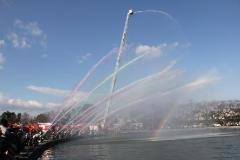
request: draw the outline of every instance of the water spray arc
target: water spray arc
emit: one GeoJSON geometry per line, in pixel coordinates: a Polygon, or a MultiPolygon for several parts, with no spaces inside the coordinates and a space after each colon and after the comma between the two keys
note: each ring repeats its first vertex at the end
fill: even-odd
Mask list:
{"type": "MultiPolygon", "coordinates": [[[[137,56],[125,64],[120,66],[121,61],[121,57],[123,53],[126,46],[126,40],[127,36],[129,19],[133,14],[136,15],[149,12],[161,14],[165,16],[174,21],[173,17],[167,13],[163,11],[157,10],[153,10],[135,11],[129,10],[127,14],[121,40],[120,46],[117,54],[115,66],[113,72],[102,81],[94,88],[89,92],[79,101],[71,102],[71,99],[78,93],[79,89],[100,64],[101,65],[103,61],[105,61],[109,55],[104,56],[101,60],[95,64],[83,78],[70,93],[67,100],[69,100],[64,105],[64,109],[58,113],[56,117],[54,118],[53,123],[51,127],[57,124],[65,117],[69,114],[71,114],[71,117],[67,119],[66,124],[67,125],[77,124],[84,120],[89,118],[91,116],[96,116],[96,118],[100,119],[99,123],[101,123],[102,127],[106,129],[107,125],[108,118],[112,113],[110,107],[112,108],[114,104],[113,101],[114,97],[125,91],[129,86],[125,86],[123,90],[116,91],[117,74],[122,70],[126,69],[130,65],[141,59],[150,53],[145,53],[137,56]],[[109,80],[112,82],[110,87],[109,94],[105,98],[100,101],[96,103],[91,107],[85,111],[80,110],[76,110],[76,114],[74,109],[79,106],[82,101],[88,100],[91,95],[95,93],[95,91],[99,88],[109,80]],[[90,110],[95,107],[97,107],[93,110],[90,110]],[[101,109],[102,108],[101,112],[97,109],[101,109]],[[106,104],[101,106],[104,102],[106,104]],[[72,116],[72,111],[74,113],[72,116]]],[[[87,123],[83,128],[87,127],[92,123],[87,123]]],[[[64,126],[58,133],[66,129],[64,126]]],[[[91,122],[95,122],[95,120],[91,120],[91,122]]],[[[143,78],[146,80],[147,76],[143,78]]]]}
{"type": "MultiPolygon", "coordinates": [[[[99,82],[97,86],[88,93],[89,94],[85,96],[82,100],[83,101],[88,99],[90,95],[91,95],[99,88],[109,80],[113,77],[113,73],[111,74],[102,81],[100,83],[99,82]]],[[[144,55],[140,55],[136,57],[127,63],[120,67],[118,71],[117,72],[117,73],[125,69],[129,66],[133,64],[148,54],[142,54],[144,55]]],[[[52,126],[54,125],[68,114],[74,107],[69,108],[67,111],[66,110],[63,114],[63,115],[58,118],[58,120],[54,121],[56,122],[52,124],[52,126]]]]}
{"type": "Polygon", "coordinates": [[[116,61],[115,67],[114,69],[112,81],[110,89],[110,98],[106,105],[106,108],[103,121],[103,127],[105,127],[106,119],[108,115],[109,109],[111,105],[112,98],[111,96],[113,93],[115,89],[117,77],[117,73],[119,69],[121,58],[121,56],[124,50],[126,42],[128,26],[130,16],[134,14],[133,10],[130,9],[127,14],[126,18],[123,32],[120,45],[119,50],[116,61]]]}
{"type": "MultiPolygon", "coordinates": [[[[154,79],[155,78],[160,77],[168,73],[175,64],[177,62],[173,61],[172,60],[169,65],[159,72],[155,74],[150,75],[141,79],[135,81],[130,84],[127,85],[121,88],[116,91],[115,90],[111,96],[108,96],[101,100],[97,102],[89,108],[86,110],[80,113],[79,114],[79,115],[73,118],[68,124],[72,124],[73,123],[77,124],[93,115],[97,114],[98,111],[99,113],[99,109],[98,107],[105,102],[107,102],[111,97],[115,97],[121,94],[122,94],[132,88],[137,86],[138,85],[142,83],[145,83],[149,81],[154,79]]],[[[58,131],[61,132],[62,130],[58,131]]],[[[103,115],[102,113],[101,115],[103,115]]],[[[109,116],[109,113],[108,114],[109,116]]]]}
{"type": "MultiPolygon", "coordinates": [[[[67,109],[65,112],[65,113],[74,108],[76,104],[70,102],[71,100],[76,94],[79,90],[79,89],[88,79],[93,73],[107,58],[115,52],[110,52],[101,58],[96,64],[91,67],[91,68],[86,74],[77,84],[69,94],[66,100],[65,99],[64,108],[65,110],[65,106],[67,109]]],[[[54,124],[59,120],[60,114],[64,111],[62,110],[60,110],[57,115],[56,115],[52,121],[53,125],[54,124]]]]}

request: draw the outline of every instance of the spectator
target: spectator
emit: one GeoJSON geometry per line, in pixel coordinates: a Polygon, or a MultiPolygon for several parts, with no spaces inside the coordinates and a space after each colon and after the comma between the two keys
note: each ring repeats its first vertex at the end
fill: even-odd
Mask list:
{"type": "Polygon", "coordinates": [[[5,119],[1,119],[0,126],[1,133],[1,137],[5,137],[8,126],[8,121],[5,119]]]}

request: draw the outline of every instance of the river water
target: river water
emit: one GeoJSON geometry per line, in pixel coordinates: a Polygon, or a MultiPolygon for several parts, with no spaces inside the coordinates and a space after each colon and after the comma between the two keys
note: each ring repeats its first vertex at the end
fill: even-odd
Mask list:
{"type": "Polygon", "coordinates": [[[140,136],[134,132],[135,138],[130,138],[126,135],[113,138],[80,139],[60,145],[45,151],[40,160],[223,160],[227,159],[236,160],[240,160],[240,129],[236,128],[214,129],[216,128],[207,128],[203,129],[190,129],[164,130],[153,138],[149,138],[149,135],[145,134],[146,138],[143,138],[143,134],[140,136]]]}

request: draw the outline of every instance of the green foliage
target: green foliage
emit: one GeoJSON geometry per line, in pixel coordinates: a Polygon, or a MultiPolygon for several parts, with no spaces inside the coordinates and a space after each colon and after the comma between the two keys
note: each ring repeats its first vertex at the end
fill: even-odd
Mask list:
{"type": "Polygon", "coordinates": [[[23,124],[30,123],[34,122],[45,123],[50,121],[50,113],[42,113],[38,114],[34,119],[32,116],[25,112],[23,113],[18,113],[7,111],[5,113],[4,111],[0,117],[2,120],[2,118],[7,120],[10,123],[21,123],[23,124]]]}
{"type": "Polygon", "coordinates": [[[6,119],[9,123],[19,123],[21,119],[21,115],[20,117],[21,114],[17,113],[19,114],[17,114],[14,112],[5,111],[7,112],[3,112],[1,116],[2,119],[6,119]]]}
{"type": "Polygon", "coordinates": [[[38,114],[35,118],[34,121],[37,122],[42,123],[46,123],[50,121],[49,115],[44,113],[40,113],[42,114],[38,114]]]}

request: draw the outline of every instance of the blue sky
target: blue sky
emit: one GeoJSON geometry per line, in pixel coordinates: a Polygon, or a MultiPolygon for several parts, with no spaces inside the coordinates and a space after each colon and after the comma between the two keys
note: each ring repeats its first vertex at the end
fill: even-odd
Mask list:
{"type": "MultiPolygon", "coordinates": [[[[165,54],[159,58],[139,62],[137,66],[130,67],[129,71],[120,75],[119,86],[123,86],[128,82],[135,80],[145,75],[155,72],[158,67],[162,67],[172,60],[177,60],[176,67],[185,71],[189,79],[206,74],[212,74],[220,80],[209,89],[206,96],[210,96],[214,99],[239,99],[239,75],[240,65],[239,61],[240,41],[240,2],[236,0],[191,1],[187,0],[179,1],[175,0],[165,1],[160,0],[152,1],[147,0],[139,1],[68,1],[64,0],[40,1],[34,1],[26,0],[22,1],[6,0],[0,0],[0,100],[1,106],[7,106],[11,104],[11,109],[22,110],[36,106],[59,103],[64,99],[64,94],[69,90],[82,78],[89,68],[97,62],[100,58],[119,45],[126,14],[129,9],[136,11],[149,9],[165,11],[173,17],[174,21],[163,15],[149,13],[136,15],[131,18],[129,24],[129,32],[127,42],[129,48],[124,55],[123,64],[135,56],[136,48],[140,46],[145,46],[153,52],[166,44],[170,54],[165,54]],[[27,105],[22,109],[20,105],[27,105]]],[[[114,59],[113,55],[88,83],[82,91],[86,92],[99,80],[112,71],[114,59]]]]}

